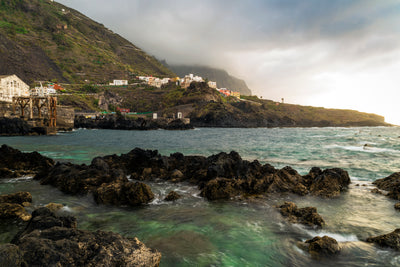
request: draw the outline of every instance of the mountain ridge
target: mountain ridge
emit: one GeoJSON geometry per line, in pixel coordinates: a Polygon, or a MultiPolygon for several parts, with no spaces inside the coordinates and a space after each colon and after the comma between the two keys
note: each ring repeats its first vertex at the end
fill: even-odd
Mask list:
{"type": "Polygon", "coordinates": [[[173,77],[174,73],[134,44],[108,29],[103,25],[91,19],[80,12],[56,2],[39,0],[0,0],[0,62],[0,74],[15,74],[30,84],[35,80],[56,80],[60,82],[81,83],[88,81],[94,83],[107,82],[113,79],[130,79],[137,75],[150,75],[162,77],[173,77]]]}

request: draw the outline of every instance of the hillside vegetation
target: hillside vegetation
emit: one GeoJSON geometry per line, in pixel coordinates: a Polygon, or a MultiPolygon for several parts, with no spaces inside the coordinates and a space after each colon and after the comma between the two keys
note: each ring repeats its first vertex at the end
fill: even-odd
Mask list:
{"type": "Polygon", "coordinates": [[[158,112],[160,117],[170,117],[177,112],[182,112],[184,116],[190,118],[193,125],[199,127],[315,127],[338,126],[374,126],[389,125],[384,122],[384,117],[373,114],[359,112],[352,110],[330,109],[326,108],[277,103],[273,101],[260,99],[255,96],[243,96],[240,100],[233,97],[224,97],[216,90],[208,87],[206,83],[199,83],[193,82],[186,90],[172,83],[161,88],[157,88],[142,84],[130,85],[125,87],[103,86],[93,87],[97,94],[91,95],[82,94],[85,90],[76,91],[74,95],[68,95],[59,97],[61,104],[75,106],[77,110],[101,110],[99,106],[99,99],[103,98],[107,104],[110,111],[115,111],[116,107],[129,108],[132,112],[145,113],[158,112]]]}
{"type": "Polygon", "coordinates": [[[113,79],[130,79],[137,75],[150,75],[170,77],[174,75],[170,70],[130,42],[82,14],[72,9],[55,2],[40,0],[0,0],[0,74],[15,74],[28,83],[37,80],[56,80],[60,82],[79,83],[87,81],[94,83],[107,82],[113,79]]]}

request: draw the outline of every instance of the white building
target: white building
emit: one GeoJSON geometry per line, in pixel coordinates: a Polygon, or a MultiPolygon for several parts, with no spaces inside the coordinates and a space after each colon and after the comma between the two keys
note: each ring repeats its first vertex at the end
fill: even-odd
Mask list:
{"type": "Polygon", "coordinates": [[[108,84],[110,85],[119,86],[128,85],[128,81],[126,80],[113,80],[113,83],[108,84]]]}
{"type": "Polygon", "coordinates": [[[15,75],[0,75],[0,101],[12,102],[12,98],[15,97],[27,97],[30,95],[29,92],[29,86],[26,84],[19,78],[15,75]]]}
{"type": "Polygon", "coordinates": [[[209,87],[215,89],[217,89],[217,83],[212,81],[209,81],[208,84],[209,87]]]}

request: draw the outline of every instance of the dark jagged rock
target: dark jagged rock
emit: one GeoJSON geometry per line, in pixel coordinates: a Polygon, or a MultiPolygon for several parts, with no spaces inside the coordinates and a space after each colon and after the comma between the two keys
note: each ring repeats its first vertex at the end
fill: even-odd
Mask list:
{"type": "Polygon", "coordinates": [[[394,206],[394,207],[396,210],[400,210],[400,201],[398,204],[397,202],[394,206]]]}
{"type": "Polygon", "coordinates": [[[26,264],[23,259],[23,255],[19,247],[13,244],[1,244],[0,247],[0,266],[15,267],[25,266],[26,264]]]}
{"type": "Polygon", "coordinates": [[[104,184],[101,186],[93,193],[95,201],[100,204],[125,205],[135,206],[148,203],[153,199],[154,199],[154,195],[151,190],[150,186],[143,183],[137,182],[136,183],[130,182],[124,183],[116,183],[104,184]]]}
{"type": "Polygon", "coordinates": [[[32,202],[32,195],[28,192],[19,192],[15,193],[6,195],[0,195],[0,203],[13,203],[22,205],[27,202],[30,203],[32,202]]]}
{"type": "Polygon", "coordinates": [[[54,165],[54,161],[52,159],[43,156],[37,152],[25,153],[13,148],[3,144],[0,148],[0,178],[9,177],[8,175],[12,174],[12,177],[17,177],[21,174],[36,173],[42,171],[46,171],[54,165]]]}
{"type": "Polygon", "coordinates": [[[396,230],[388,234],[372,237],[367,238],[366,242],[374,243],[382,247],[387,247],[400,251],[400,229],[396,229],[396,230]]]}
{"type": "Polygon", "coordinates": [[[125,173],[119,169],[109,169],[106,164],[107,163],[101,164],[101,159],[94,159],[93,162],[90,166],[67,163],[57,163],[50,171],[41,173],[35,176],[35,179],[40,180],[40,183],[44,185],[49,184],[54,186],[66,193],[71,194],[86,194],[95,190],[104,183],[119,182],[128,182],[125,173]]]}
{"type": "Polygon", "coordinates": [[[373,182],[373,184],[377,186],[379,189],[384,190],[389,192],[385,195],[391,198],[396,200],[400,200],[400,172],[396,172],[385,178],[379,179],[373,182]]]}
{"type": "Polygon", "coordinates": [[[222,178],[217,178],[208,182],[205,186],[201,192],[201,196],[205,197],[210,200],[225,199],[229,199],[237,195],[238,195],[239,191],[236,189],[238,186],[236,181],[232,179],[222,178]]]}
{"type": "Polygon", "coordinates": [[[311,180],[310,190],[311,194],[324,197],[335,197],[339,196],[341,192],[347,189],[350,182],[350,178],[348,174],[345,170],[337,168],[327,169],[321,172],[320,172],[313,167],[312,171],[307,178],[311,180]]]}
{"type": "Polygon", "coordinates": [[[130,130],[154,130],[158,129],[173,130],[186,130],[193,129],[193,125],[185,123],[180,119],[176,119],[171,121],[162,118],[155,120],[151,119],[139,118],[134,119],[114,116],[110,116],[105,116],[97,117],[93,119],[82,116],[76,116],[74,122],[74,127],[77,128],[100,129],[107,129],[130,130]]]}
{"type": "Polygon", "coordinates": [[[166,201],[175,201],[181,198],[181,195],[174,191],[170,191],[172,192],[169,192],[167,196],[163,199],[166,201]]]}
{"type": "Polygon", "coordinates": [[[308,251],[311,255],[312,257],[317,258],[323,257],[326,256],[332,256],[337,255],[340,251],[341,250],[339,245],[337,241],[334,239],[330,237],[326,236],[320,237],[318,236],[304,242],[309,245],[308,246],[308,251]]]}
{"type": "Polygon", "coordinates": [[[201,191],[201,195],[211,200],[222,199],[228,199],[241,195],[256,195],[272,193],[292,193],[300,195],[312,194],[324,197],[335,197],[348,187],[350,179],[346,171],[339,169],[328,169],[323,171],[318,168],[313,168],[308,175],[302,176],[291,167],[286,167],[279,170],[268,164],[262,165],[256,160],[252,162],[242,159],[238,153],[234,151],[227,153],[222,152],[208,157],[198,156],[185,156],[180,153],[174,153],[169,156],[161,156],[157,150],[144,150],[137,147],[126,154],[94,158],[90,166],[65,163],[55,165],[49,172],[38,175],[34,178],[41,179],[41,184],[50,184],[57,187],[64,192],[74,194],[92,192],[97,191],[98,203],[111,203],[101,200],[108,195],[121,196],[119,187],[128,182],[126,175],[133,179],[142,181],[160,179],[176,182],[186,181],[197,185],[201,191]],[[118,186],[114,183],[123,183],[118,186]]]}
{"type": "Polygon", "coordinates": [[[148,248],[136,238],[125,238],[118,234],[110,232],[99,231],[93,232],[76,229],[76,219],[73,217],[63,217],[57,216],[52,212],[46,208],[41,208],[32,212],[32,218],[25,230],[22,231],[13,239],[12,244],[8,244],[0,246],[0,255],[5,254],[6,257],[0,259],[0,263],[16,262],[21,266],[159,266],[161,255],[159,252],[148,248]]]}
{"type": "Polygon", "coordinates": [[[317,208],[313,207],[298,208],[295,203],[291,202],[285,202],[283,205],[279,206],[280,212],[284,217],[288,218],[289,221],[293,223],[299,223],[311,226],[322,227],[325,223],[322,217],[317,213],[317,208]]]}

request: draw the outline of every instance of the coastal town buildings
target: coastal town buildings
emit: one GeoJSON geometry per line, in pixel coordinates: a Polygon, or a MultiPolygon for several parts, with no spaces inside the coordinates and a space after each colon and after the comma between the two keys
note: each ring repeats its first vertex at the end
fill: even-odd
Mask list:
{"type": "Polygon", "coordinates": [[[13,97],[19,97],[24,96],[28,97],[30,95],[29,90],[29,86],[23,81],[18,77],[15,75],[0,75],[0,101],[11,102],[12,102],[13,97]]]}
{"type": "Polygon", "coordinates": [[[117,86],[121,86],[128,85],[128,81],[126,80],[113,80],[113,82],[108,84],[110,85],[117,86]]]}
{"type": "MultiPolygon", "coordinates": [[[[204,79],[201,77],[193,74],[189,74],[184,77],[185,78],[180,79],[179,77],[173,78],[162,78],[164,79],[154,77],[152,76],[137,76],[136,78],[148,84],[149,85],[159,88],[163,87],[161,86],[170,82],[176,82],[176,84],[181,86],[183,88],[188,88],[192,82],[204,82],[204,79]]],[[[218,89],[217,87],[217,83],[213,81],[208,81],[207,83],[209,87],[217,90],[224,96],[232,96],[237,98],[240,99],[240,92],[234,91],[228,90],[230,89],[222,88],[218,89]]]]}

